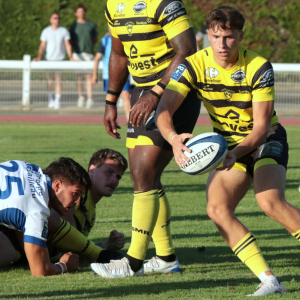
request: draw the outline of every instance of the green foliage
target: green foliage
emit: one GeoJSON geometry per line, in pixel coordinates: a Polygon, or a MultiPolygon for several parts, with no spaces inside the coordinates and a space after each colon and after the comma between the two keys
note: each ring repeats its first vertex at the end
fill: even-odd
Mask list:
{"type": "MultiPolygon", "coordinates": [[[[233,0],[184,0],[192,25],[194,26],[195,32],[199,31],[204,24],[205,17],[212,9],[221,5],[230,5],[240,10],[246,18],[245,30],[244,45],[268,59],[272,62],[288,62],[300,63],[300,49],[299,45],[300,41],[300,9],[299,0],[272,0],[274,1],[260,0],[239,1],[233,0]]],[[[0,0],[0,16],[1,20],[0,33],[1,44],[0,51],[0,59],[22,59],[23,54],[29,54],[33,57],[37,56],[40,36],[42,29],[49,25],[49,19],[52,12],[56,11],[60,13],[61,17],[61,25],[69,29],[70,25],[75,21],[74,8],[80,1],[76,0],[36,0],[32,1],[28,0],[0,0]]],[[[107,32],[107,25],[104,13],[106,0],[97,1],[91,0],[85,0],[84,3],[88,9],[87,17],[98,25],[99,39],[107,32]]],[[[96,51],[97,45],[94,46],[96,51]]]]}
{"type": "MultiPolygon", "coordinates": [[[[0,270],[0,299],[7,299],[126,299],[130,300],[135,299],[204,299],[214,300],[227,299],[245,299],[245,295],[253,293],[259,282],[252,273],[234,254],[221,237],[212,221],[207,217],[205,192],[207,175],[191,176],[184,174],[172,159],[163,175],[162,182],[169,198],[172,211],[171,225],[174,244],[183,272],[175,274],[167,274],[159,273],[138,277],[118,279],[101,279],[90,270],[88,260],[81,257],[79,272],[43,278],[32,278],[28,268],[16,267],[0,270]],[[200,246],[206,246],[205,251],[196,251],[200,246]]],[[[128,156],[125,146],[126,126],[122,126],[121,132],[122,140],[115,140],[106,133],[104,126],[78,124],[1,123],[0,140],[0,162],[15,159],[23,160],[45,167],[53,160],[61,156],[70,156],[86,167],[92,153],[98,148],[110,147],[128,156]]],[[[283,298],[279,295],[270,295],[266,299],[300,299],[300,273],[299,242],[294,238],[279,224],[273,221],[263,213],[255,201],[253,188],[246,195],[237,208],[236,213],[238,217],[254,234],[271,268],[289,291],[283,298]]],[[[131,215],[133,192],[129,171],[126,171],[115,194],[109,198],[103,198],[97,205],[96,222],[89,238],[96,242],[107,238],[112,228],[124,233],[127,238],[126,250],[130,244],[131,230],[131,215]]],[[[300,206],[299,191],[300,165],[299,148],[300,142],[299,127],[287,127],[290,150],[290,157],[287,178],[286,196],[289,202],[297,207],[300,206]]],[[[194,134],[211,131],[211,126],[196,126],[194,134]]],[[[154,256],[154,245],[151,241],[147,258],[154,256]]],[[[60,257],[56,257],[52,262],[57,262],[60,257]]]]}

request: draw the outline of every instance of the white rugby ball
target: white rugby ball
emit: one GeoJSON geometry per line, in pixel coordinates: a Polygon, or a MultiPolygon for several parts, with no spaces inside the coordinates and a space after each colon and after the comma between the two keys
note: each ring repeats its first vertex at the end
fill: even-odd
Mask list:
{"type": "Polygon", "coordinates": [[[186,166],[182,166],[181,170],[190,175],[198,175],[203,174],[209,172],[217,167],[221,163],[222,163],[227,153],[228,146],[227,142],[224,137],[219,134],[215,133],[205,133],[196,136],[187,142],[186,146],[193,151],[190,153],[184,151],[184,153],[190,160],[186,166]]]}

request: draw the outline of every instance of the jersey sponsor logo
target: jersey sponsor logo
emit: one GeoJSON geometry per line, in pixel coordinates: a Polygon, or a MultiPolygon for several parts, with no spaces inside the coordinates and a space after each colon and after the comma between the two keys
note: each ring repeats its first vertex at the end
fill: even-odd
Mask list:
{"type": "Polygon", "coordinates": [[[136,3],[133,8],[134,12],[137,13],[141,13],[147,6],[145,2],[143,1],[139,1],[141,2],[136,3]]]}
{"type": "Polygon", "coordinates": [[[181,64],[180,64],[172,75],[171,78],[176,81],[178,81],[180,79],[187,67],[185,65],[181,64]]]}
{"type": "Polygon", "coordinates": [[[211,78],[216,78],[219,74],[219,72],[216,68],[210,67],[205,71],[205,75],[206,75],[211,78]]]}
{"type": "Polygon", "coordinates": [[[231,75],[231,79],[236,82],[242,82],[246,77],[246,75],[244,71],[243,70],[239,70],[237,71],[231,75]]]}
{"type": "Polygon", "coordinates": [[[120,13],[125,9],[125,5],[123,3],[119,3],[117,8],[116,11],[116,12],[120,13]]]}
{"type": "Polygon", "coordinates": [[[166,16],[167,16],[179,10],[184,7],[183,6],[182,3],[178,1],[175,1],[171,3],[165,8],[163,15],[166,16]]]}
{"type": "Polygon", "coordinates": [[[133,59],[139,57],[137,55],[138,51],[136,47],[132,44],[131,48],[130,49],[130,58],[133,59]]]}
{"type": "Polygon", "coordinates": [[[223,89],[220,91],[222,91],[228,100],[230,100],[232,97],[234,93],[235,92],[227,89],[223,89]]]}
{"type": "Polygon", "coordinates": [[[134,23],[132,22],[127,22],[125,25],[127,29],[129,37],[130,36],[132,36],[132,32],[134,23]]]}
{"type": "Polygon", "coordinates": [[[134,133],[134,128],[128,128],[127,131],[127,133],[134,133]]]}
{"type": "Polygon", "coordinates": [[[42,238],[47,239],[48,233],[48,224],[45,220],[42,233],[42,238]]]}
{"type": "Polygon", "coordinates": [[[168,22],[169,22],[173,19],[175,19],[181,15],[185,14],[185,10],[182,10],[178,12],[174,14],[173,14],[168,18],[168,22]]]}
{"type": "Polygon", "coordinates": [[[266,71],[262,76],[260,80],[260,87],[262,88],[267,86],[274,85],[274,74],[273,69],[270,69],[266,71]]]}
{"type": "MultiPolygon", "coordinates": [[[[133,63],[130,61],[129,60],[129,65],[131,69],[136,70],[141,69],[139,70],[150,69],[152,65],[153,68],[154,67],[157,66],[156,61],[154,57],[150,57],[152,58],[146,60],[133,63]]],[[[138,58],[138,49],[132,44],[131,48],[130,49],[130,58],[133,59],[138,58]]],[[[154,54],[150,54],[149,56],[153,55],[154,54]]]]}

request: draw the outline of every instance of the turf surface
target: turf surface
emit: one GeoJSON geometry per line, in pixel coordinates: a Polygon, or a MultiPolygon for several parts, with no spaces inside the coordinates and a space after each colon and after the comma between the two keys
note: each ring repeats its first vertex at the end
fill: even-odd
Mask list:
{"type": "MultiPolygon", "coordinates": [[[[92,273],[87,259],[81,259],[81,266],[78,272],[45,278],[32,278],[28,268],[11,268],[0,271],[0,299],[150,299],[242,299],[246,294],[253,293],[259,282],[247,267],[243,265],[221,238],[216,228],[206,215],[205,186],[207,175],[197,176],[189,176],[181,172],[173,160],[164,172],[163,183],[171,204],[172,212],[172,231],[177,254],[184,272],[175,274],[160,274],[148,275],[142,278],[129,278],[113,280],[100,278],[92,273]],[[201,246],[206,246],[205,251],[198,251],[201,246]]],[[[0,135],[0,161],[15,159],[24,160],[45,167],[52,161],[61,156],[70,156],[86,167],[92,153],[98,148],[109,147],[117,150],[127,156],[125,145],[125,126],[121,129],[122,139],[117,141],[107,135],[103,126],[93,125],[2,123],[0,135]]],[[[288,294],[281,296],[287,299],[300,299],[300,261],[299,256],[300,244],[284,229],[261,212],[254,198],[253,189],[251,189],[237,208],[237,214],[240,219],[255,235],[270,266],[288,290],[288,294]]],[[[133,191],[128,170],[124,175],[116,192],[111,198],[105,198],[98,204],[96,225],[90,236],[92,240],[97,241],[106,238],[112,228],[124,232],[127,237],[126,251],[129,245],[131,233],[131,212],[133,191]]],[[[287,175],[287,183],[286,198],[294,205],[300,208],[300,194],[298,190],[300,175],[300,142],[299,127],[287,127],[290,149],[290,157],[287,175]]],[[[211,131],[211,127],[196,127],[194,134],[211,131]]],[[[154,254],[154,246],[151,242],[147,255],[150,259],[154,254]]],[[[271,295],[266,299],[279,299],[281,295],[271,295]]]]}

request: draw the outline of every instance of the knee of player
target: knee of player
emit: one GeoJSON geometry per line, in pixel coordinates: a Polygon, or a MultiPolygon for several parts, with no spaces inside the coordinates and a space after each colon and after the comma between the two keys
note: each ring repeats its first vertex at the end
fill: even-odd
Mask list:
{"type": "Polygon", "coordinates": [[[207,207],[207,213],[210,218],[214,223],[218,223],[223,222],[221,221],[225,219],[228,220],[230,216],[233,216],[234,211],[231,210],[229,206],[223,205],[208,204],[207,207]]]}
{"type": "Polygon", "coordinates": [[[265,214],[271,217],[277,213],[277,212],[280,213],[282,212],[282,204],[283,206],[286,202],[284,198],[282,199],[269,198],[265,197],[264,199],[260,199],[259,197],[256,197],[259,205],[265,214]]]}

